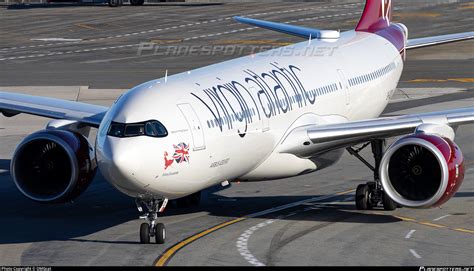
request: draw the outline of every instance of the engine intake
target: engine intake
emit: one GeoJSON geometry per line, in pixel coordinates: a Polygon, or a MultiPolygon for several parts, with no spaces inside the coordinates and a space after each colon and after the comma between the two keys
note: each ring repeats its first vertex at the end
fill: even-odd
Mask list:
{"type": "Polygon", "coordinates": [[[380,175],[384,191],[396,202],[402,206],[416,208],[426,208],[440,206],[452,197],[460,187],[464,178],[464,161],[463,156],[459,148],[452,140],[435,135],[423,134],[414,134],[400,139],[391,146],[384,155],[380,167],[380,175]]]}
{"type": "Polygon", "coordinates": [[[74,199],[82,193],[88,187],[94,176],[96,171],[96,164],[95,155],[93,149],[86,138],[80,134],[64,130],[43,130],[32,134],[25,138],[17,148],[13,156],[11,167],[12,176],[15,183],[20,192],[28,198],[38,202],[47,203],[60,203],[70,201],[74,199]]]}

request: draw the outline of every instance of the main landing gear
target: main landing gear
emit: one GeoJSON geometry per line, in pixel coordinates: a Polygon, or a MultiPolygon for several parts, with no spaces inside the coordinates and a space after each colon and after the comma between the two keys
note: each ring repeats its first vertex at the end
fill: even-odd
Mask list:
{"type": "Polygon", "coordinates": [[[160,223],[156,223],[158,217],[158,213],[163,212],[168,202],[168,199],[161,200],[153,199],[137,198],[136,203],[138,211],[142,214],[139,218],[144,219],[148,222],[146,223],[142,223],[140,227],[140,242],[143,244],[150,244],[150,239],[154,237],[157,244],[164,244],[166,237],[166,230],[164,224],[160,223]],[[144,208],[146,208],[146,212],[142,212],[144,208]]]}
{"type": "Polygon", "coordinates": [[[109,7],[119,7],[123,5],[123,0],[108,0],[108,3],[109,7]]]}
{"type": "Polygon", "coordinates": [[[386,211],[394,211],[398,206],[383,190],[379,175],[379,169],[383,154],[385,144],[385,140],[381,139],[375,139],[370,142],[357,149],[351,147],[347,148],[349,153],[357,158],[374,172],[374,181],[359,185],[356,190],[355,202],[356,204],[356,209],[361,210],[368,210],[378,206],[380,202],[386,211]],[[361,151],[369,145],[371,145],[372,152],[375,160],[375,165],[373,166],[362,157],[359,153],[361,151]]]}

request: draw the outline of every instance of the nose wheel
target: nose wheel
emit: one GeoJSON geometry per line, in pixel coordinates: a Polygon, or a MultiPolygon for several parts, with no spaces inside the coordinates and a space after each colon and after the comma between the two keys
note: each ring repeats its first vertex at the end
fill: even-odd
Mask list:
{"type": "Polygon", "coordinates": [[[137,198],[136,203],[138,211],[142,214],[139,218],[144,219],[148,222],[140,224],[140,243],[149,245],[151,238],[155,238],[155,242],[158,244],[164,244],[166,239],[166,229],[163,223],[156,223],[158,217],[158,213],[162,213],[166,207],[169,199],[159,200],[155,199],[151,199],[137,198]],[[143,212],[144,208],[148,211],[143,212]]]}

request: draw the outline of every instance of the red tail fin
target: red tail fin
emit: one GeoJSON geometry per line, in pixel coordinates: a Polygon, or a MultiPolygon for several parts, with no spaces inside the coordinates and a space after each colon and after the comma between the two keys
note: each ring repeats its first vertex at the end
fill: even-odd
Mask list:
{"type": "Polygon", "coordinates": [[[356,28],[356,31],[361,31],[374,32],[384,28],[388,27],[392,18],[392,0],[366,0],[366,4],[361,18],[356,28]]]}

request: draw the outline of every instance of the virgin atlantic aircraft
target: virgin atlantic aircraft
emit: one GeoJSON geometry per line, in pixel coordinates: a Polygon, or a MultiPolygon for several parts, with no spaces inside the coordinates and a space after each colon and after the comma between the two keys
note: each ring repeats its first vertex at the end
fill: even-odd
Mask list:
{"type": "Polygon", "coordinates": [[[40,203],[64,203],[80,196],[92,180],[97,168],[110,183],[120,191],[136,199],[138,210],[146,221],[140,228],[140,241],[147,244],[153,236],[158,244],[165,242],[165,226],[156,219],[170,200],[186,197],[192,201],[199,197],[199,191],[224,182],[238,179],[255,181],[290,177],[313,172],[334,164],[346,149],[360,158],[358,145],[370,146],[375,158],[373,181],[358,186],[356,192],[356,207],[362,211],[381,204],[388,211],[398,207],[425,208],[440,206],[455,194],[464,179],[463,154],[454,141],[456,127],[474,122],[474,107],[386,118],[376,118],[383,112],[395,90],[403,70],[406,50],[474,38],[474,32],[408,39],[408,28],[400,23],[391,23],[392,7],[390,0],[367,0],[363,14],[355,30],[343,32],[316,29],[239,17],[234,18],[240,22],[305,38],[300,43],[224,62],[141,84],[122,95],[110,108],[70,101],[5,92],[0,92],[0,110],[7,118],[22,113],[52,118],[46,128],[27,136],[14,151],[10,171],[17,187],[24,196],[40,203]],[[87,139],[91,127],[99,129],[94,145],[87,139]],[[391,137],[401,137],[386,149],[385,140],[391,137]]]}

